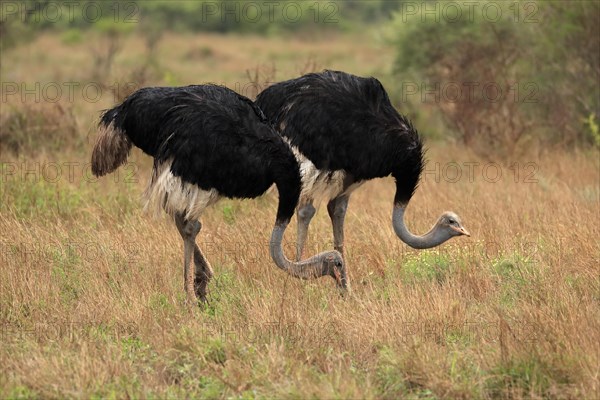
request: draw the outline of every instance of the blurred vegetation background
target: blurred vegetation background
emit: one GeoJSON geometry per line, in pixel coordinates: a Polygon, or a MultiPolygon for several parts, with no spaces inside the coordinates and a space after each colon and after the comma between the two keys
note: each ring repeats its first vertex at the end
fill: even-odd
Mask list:
{"type": "MultiPolygon", "coordinates": [[[[599,148],[600,144],[599,119],[600,110],[600,1],[552,2],[502,2],[480,1],[463,4],[455,2],[416,2],[397,0],[342,1],[293,1],[263,2],[241,1],[154,1],[140,2],[117,0],[105,2],[81,1],[72,4],[49,1],[3,2],[0,29],[3,72],[7,71],[10,52],[44,34],[59,34],[64,44],[75,44],[90,40],[94,67],[89,80],[106,83],[115,57],[121,51],[123,38],[134,36],[143,37],[147,52],[125,79],[140,86],[151,84],[175,85],[179,82],[161,68],[162,59],[156,56],[156,48],[166,33],[189,34],[208,32],[226,35],[239,34],[266,37],[300,37],[310,41],[331,37],[331,48],[336,48],[335,37],[367,32],[378,41],[391,45],[395,53],[386,70],[362,68],[383,81],[397,107],[414,119],[421,132],[427,137],[460,142],[487,158],[509,157],[528,150],[555,146],[599,148]]],[[[301,72],[330,67],[317,60],[301,72]]],[[[258,70],[248,74],[249,78],[266,80],[267,73],[258,70]]]]}

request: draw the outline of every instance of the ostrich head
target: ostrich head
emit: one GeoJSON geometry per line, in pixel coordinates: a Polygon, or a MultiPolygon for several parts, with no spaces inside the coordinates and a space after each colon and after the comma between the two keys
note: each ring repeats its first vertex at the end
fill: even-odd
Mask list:
{"type": "Polygon", "coordinates": [[[459,216],[452,212],[444,212],[429,232],[424,235],[420,236],[412,234],[405,225],[404,220],[405,205],[397,203],[394,207],[392,218],[393,227],[395,232],[400,239],[408,245],[416,249],[424,249],[437,246],[454,237],[463,235],[470,236],[470,234],[464,227],[459,216]]]}
{"type": "Polygon", "coordinates": [[[456,213],[449,211],[445,211],[441,216],[437,222],[434,229],[440,231],[440,235],[447,237],[444,241],[449,239],[455,236],[459,236],[464,235],[470,237],[470,233],[463,227],[460,217],[456,213]]]}
{"type": "Polygon", "coordinates": [[[347,289],[347,276],[345,267],[342,256],[338,251],[329,251],[331,252],[322,253],[322,264],[321,269],[325,272],[330,276],[335,279],[338,289],[347,289]]]}
{"type": "Polygon", "coordinates": [[[284,256],[282,245],[283,235],[288,224],[289,220],[277,222],[273,230],[270,243],[270,249],[271,255],[277,266],[281,269],[300,279],[310,279],[325,276],[330,276],[335,279],[338,288],[344,291],[348,289],[348,280],[345,265],[341,254],[337,251],[329,251],[320,253],[303,261],[297,262],[292,262],[284,256]]]}

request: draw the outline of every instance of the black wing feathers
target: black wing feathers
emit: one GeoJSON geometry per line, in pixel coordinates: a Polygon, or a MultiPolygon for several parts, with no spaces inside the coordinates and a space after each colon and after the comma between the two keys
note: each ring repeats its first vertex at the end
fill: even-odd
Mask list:
{"type": "Polygon", "coordinates": [[[391,175],[395,176],[399,188],[397,200],[408,201],[416,188],[423,166],[423,149],[420,137],[410,122],[396,111],[381,83],[376,78],[364,78],[337,71],[306,74],[299,78],[278,83],[261,92],[255,101],[277,130],[314,163],[317,168],[327,170],[344,170],[353,175],[356,180],[364,180],[391,175]]]}
{"type": "Polygon", "coordinates": [[[194,184],[205,190],[215,189],[223,196],[241,198],[253,198],[262,194],[275,182],[280,193],[280,205],[277,219],[288,219],[292,216],[299,197],[301,185],[298,165],[292,152],[279,135],[271,128],[261,110],[250,100],[226,88],[215,85],[196,85],[176,88],[162,87],[140,89],[118,106],[104,113],[100,122],[107,125],[112,122],[127,135],[136,146],[155,158],[155,164],[172,161],[171,172],[186,182],[194,184]]]}

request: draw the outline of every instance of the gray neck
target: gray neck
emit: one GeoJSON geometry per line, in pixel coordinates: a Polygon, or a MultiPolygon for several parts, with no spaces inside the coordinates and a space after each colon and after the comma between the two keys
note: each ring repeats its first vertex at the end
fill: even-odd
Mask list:
{"type": "Polygon", "coordinates": [[[285,222],[280,222],[278,221],[273,229],[270,244],[270,253],[272,258],[277,266],[291,275],[297,278],[304,279],[309,279],[318,277],[328,275],[327,271],[323,271],[323,262],[322,262],[324,254],[319,254],[301,262],[293,262],[287,259],[283,253],[282,242],[284,233],[289,221],[285,222]]]}
{"type": "Polygon", "coordinates": [[[418,236],[411,233],[407,228],[404,222],[404,218],[405,206],[399,204],[395,204],[393,209],[392,222],[395,233],[402,241],[411,247],[417,249],[425,249],[437,246],[449,239],[449,237],[440,230],[435,228],[438,225],[434,225],[429,232],[422,236],[418,236]]]}

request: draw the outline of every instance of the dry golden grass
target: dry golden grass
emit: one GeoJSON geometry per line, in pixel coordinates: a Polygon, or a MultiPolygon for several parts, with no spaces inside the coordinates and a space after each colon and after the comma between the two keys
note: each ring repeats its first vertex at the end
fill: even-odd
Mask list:
{"type": "MultiPolygon", "coordinates": [[[[352,196],[346,224],[347,259],[353,295],[339,298],[331,278],[308,282],[293,280],[277,269],[269,258],[267,245],[276,210],[276,191],[253,201],[224,200],[207,212],[197,241],[217,272],[210,286],[210,307],[189,311],[184,305],[181,238],[167,218],[153,219],[142,213],[139,198],[150,172],[151,162],[136,150],[129,167],[98,181],[89,179],[89,150],[41,151],[27,159],[2,152],[0,227],[0,397],[62,397],[373,398],[591,398],[600,397],[600,301],[598,223],[600,166],[596,154],[544,152],[517,160],[519,175],[508,164],[489,167],[482,159],[457,146],[429,143],[429,166],[408,211],[408,225],[419,234],[428,229],[442,211],[451,209],[460,215],[473,237],[455,239],[432,251],[411,251],[394,236],[391,224],[393,186],[390,178],[369,182],[352,196]],[[462,178],[452,184],[454,173],[451,161],[462,166],[462,178]],[[471,181],[465,162],[479,162],[471,181]],[[49,163],[58,163],[61,175],[57,176],[49,163]],[[499,167],[503,178],[490,183],[499,167]],[[440,179],[436,182],[435,163],[439,163],[440,179]]],[[[370,54],[365,40],[341,38],[334,54],[323,44],[208,35],[188,38],[168,37],[159,50],[170,54],[168,68],[186,78],[184,83],[222,80],[227,72],[243,78],[242,62],[271,52],[278,65],[289,63],[280,79],[291,75],[308,52],[324,67],[344,68],[343,62],[331,66],[324,55],[370,54]],[[181,60],[189,49],[208,39],[221,59],[218,74],[201,61],[195,66],[181,60]],[[287,62],[280,48],[298,57],[287,62]]],[[[331,227],[323,206],[311,225],[307,254],[332,248],[331,227]]],[[[39,39],[52,48],[53,79],[76,72],[76,57],[53,37],[39,39]]],[[[74,105],[81,139],[86,137],[98,110],[111,104],[104,97],[100,103],[74,105]]],[[[2,68],[26,64],[28,50],[19,49],[2,68]]],[[[286,235],[288,256],[293,253],[295,235],[293,226],[286,235]]],[[[377,67],[358,59],[363,74],[377,73],[377,67]]],[[[122,55],[114,69],[126,71],[131,60],[122,55]]]]}

